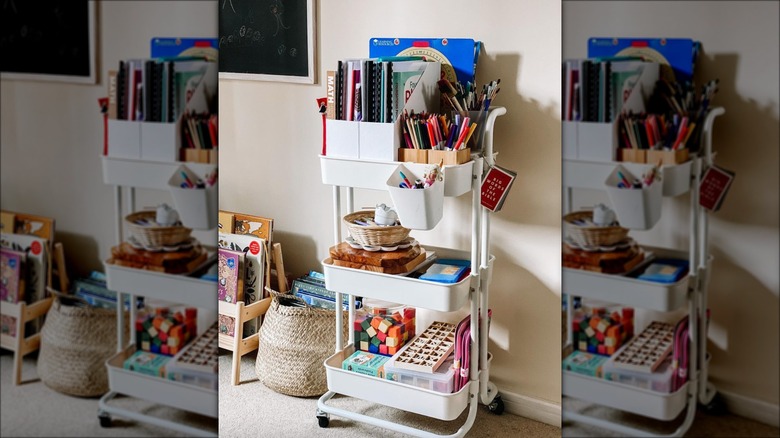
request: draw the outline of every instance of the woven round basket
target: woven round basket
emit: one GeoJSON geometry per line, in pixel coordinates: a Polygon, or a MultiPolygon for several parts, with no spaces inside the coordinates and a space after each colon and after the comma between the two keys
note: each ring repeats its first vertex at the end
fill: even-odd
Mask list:
{"type": "Polygon", "coordinates": [[[373,221],[375,212],[372,210],[364,210],[351,213],[344,216],[343,221],[352,236],[357,243],[368,246],[388,246],[399,243],[408,237],[411,230],[400,225],[392,226],[381,226],[377,225],[371,226],[365,226],[353,222],[356,220],[364,220],[369,219],[373,221]]]}
{"type": "Polygon", "coordinates": [[[130,232],[138,242],[145,246],[151,247],[170,246],[179,244],[189,239],[192,229],[180,225],[174,226],[163,226],[141,225],[135,222],[140,221],[145,221],[154,225],[156,217],[156,212],[150,210],[136,212],[129,214],[124,218],[130,232]]]}
{"type": "MultiPolygon", "coordinates": [[[[333,352],[335,344],[335,311],[310,306],[303,301],[292,295],[281,294],[266,288],[273,296],[272,302],[264,317],[259,333],[259,342],[256,360],[256,374],[260,382],[273,391],[287,395],[299,397],[320,396],[327,391],[326,373],[323,363],[333,352]],[[280,301],[292,300],[303,303],[303,307],[284,305],[280,301]]],[[[344,311],[342,333],[345,340],[347,336],[348,313],[344,311]]]]}
{"type": "Polygon", "coordinates": [[[109,390],[107,370],[105,362],[116,353],[117,333],[116,311],[88,306],[84,307],[67,304],[73,297],[62,297],[56,296],[47,314],[41,333],[40,350],[37,365],[37,372],[42,382],[48,387],[56,391],[74,396],[91,397],[103,395],[109,390]]]}
{"type": "Polygon", "coordinates": [[[574,222],[580,220],[592,221],[592,211],[578,211],[566,214],[563,218],[564,220],[564,229],[565,235],[574,240],[577,244],[587,246],[600,246],[613,245],[625,240],[627,238],[629,230],[626,228],[618,226],[598,226],[594,225],[586,226],[575,224],[574,222]]]}

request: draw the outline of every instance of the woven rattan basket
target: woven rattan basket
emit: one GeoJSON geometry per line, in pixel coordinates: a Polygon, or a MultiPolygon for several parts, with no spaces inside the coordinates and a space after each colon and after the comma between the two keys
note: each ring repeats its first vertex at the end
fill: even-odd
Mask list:
{"type": "Polygon", "coordinates": [[[593,225],[585,226],[576,224],[573,222],[580,220],[592,221],[592,211],[578,211],[569,213],[564,216],[564,231],[566,236],[570,238],[579,245],[588,246],[606,246],[615,244],[625,240],[627,238],[629,229],[618,226],[599,226],[593,225]]]}
{"type": "Polygon", "coordinates": [[[144,221],[149,224],[155,224],[156,214],[154,210],[134,212],[125,217],[125,221],[130,232],[137,241],[141,244],[149,247],[172,246],[179,244],[189,239],[192,229],[180,225],[170,226],[140,225],[137,221],[144,221]]]}
{"type": "Polygon", "coordinates": [[[400,225],[392,226],[381,226],[377,225],[371,226],[365,226],[353,222],[356,220],[364,220],[369,219],[373,221],[375,212],[372,210],[364,210],[351,213],[344,216],[343,220],[354,240],[361,245],[372,246],[387,246],[399,243],[408,237],[411,230],[400,225]]]}
{"type": "Polygon", "coordinates": [[[41,333],[40,351],[37,364],[37,372],[42,382],[48,387],[56,391],[74,396],[93,397],[105,394],[109,389],[107,371],[105,361],[116,353],[117,331],[116,310],[96,308],[87,304],[77,305],[68,304],[78,301],[75,297],[57,296],[47,314],[41,333]]]}
{"type": "MultiPolygon", "coordinates": [[[[336,331],[335,318],[335,310],[313,307],[293,295],[281,294],[266,287],[274,299],[264,317],[259,333],[259,343],[256,360],[255,369],[259,381],[271,390],[287,395],[299,397],[319,396],[327,392],[327,382],[326,373],[323,363],[333,352],[336,331]],[[301,307],[285,305],[279,301],[299,301],[301,307]]],[[[344,312],[342,320],[342,335],[347,338],[348,314],[344,312]]]]}

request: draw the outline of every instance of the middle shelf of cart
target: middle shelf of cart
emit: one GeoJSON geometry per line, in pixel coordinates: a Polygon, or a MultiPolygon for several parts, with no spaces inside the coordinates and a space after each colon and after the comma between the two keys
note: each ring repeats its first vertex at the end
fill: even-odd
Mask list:
{"type": "MultiPolygon", "coordinates": [[[[562,268],[562,280],[565,293],[574,296],[580,296],[642,308],[659,311],[671,311],[679,308],[687,303],[691,277],[687,274],[674,283],[666,283],[644,280],[627,275],[607,274],[579,269],[569,268],[562,268]]],[[[640,264],[640,268],[658,259],[670,258],[682,260],[688,260],[689,252],[670,249],[646,246],[641,247],[648,253],[653,254],[654,258],[640,264]]],[[[707,273],[711,264],[713,257],[709,256],[707,263],[707,273]]]]}
{"type": "MultiPolygon", "coordinates": [[[[446,283],[424,280],[401,275],[388,274],[334,265],[330,258],[326,258],[322,262],[325,277],[326,289],[362,297],[401,303],[411,306],[446,312],[455,311],[461,308],[468,300],[473,272],[456,283],[446,283]]],[[[449,259],[470,260],[470,252],[433,246],[423,245],[424,250],[435,252],[437,259],[449,259]]],[[[486,281],[490,281],[491,268],[495,258],[492,254],[489,259],[486,281]]]]}

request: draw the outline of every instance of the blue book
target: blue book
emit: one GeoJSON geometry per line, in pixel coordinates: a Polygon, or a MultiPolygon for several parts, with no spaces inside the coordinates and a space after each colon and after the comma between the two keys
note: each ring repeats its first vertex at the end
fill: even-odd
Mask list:
{"type": "Polygon", "coordinates": [[[470,261],[466,260],[452,259],[439,259],[429,267],[427,271],[419,277],[421,280],[425,280],[446,283],[457,283],[467,271],[470,271],[470,261]]]}

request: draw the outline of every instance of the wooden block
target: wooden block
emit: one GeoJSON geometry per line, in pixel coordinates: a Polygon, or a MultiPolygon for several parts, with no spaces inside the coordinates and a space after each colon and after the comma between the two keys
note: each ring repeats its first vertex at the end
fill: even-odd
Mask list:
{"type": "Polygon", "coordinates": [[[384,345],[379,345],[379,353],[383,355],[387,355],[388,353],[388,346],[383,344],[384,345]]]}
{"type": "Polygon", "coordinates": [[[387,331],[392,324],[390,323],[386,320],[382,320],[379,324],[378,328],[381,333],[383,334],[387,333],[387,331]]]}
{"type": "Polygon", "coordinates": [[[375,337],[377,332],[372,325],[366,331],[370,338],[374,338],[375,337]]]}
{"type": "Polygon", "coordinates": [[[377,333],[377,340],[378,338],[380,342],[385,342],[387,337],[387,336],[384,332],[380,331],[378,332],[377,333]]]}
{"type": "Polygon", "coordinates": [[[590,338],[594,336],[596,332],[595,331],[592,327],[588,326],[585,330],[585,334],[590,338]]]}
{"type": "Polygon", "coordinates": [[[389,347],[395,347],[399,345],[399,341],[397,337],[392,337],[388,336],[385,341],[386,345],[389,347]]]}
{"type": "Polygon", "coordinates": [[[368,265],[346,261],[336,260],[332,260],[333,265],[346,267],[350,268],[390,274],[399,274],[413,271],[415,267],[424,261],[426,257],[426,254],[423,250],[416,258],[404,265],[395,267],[381,267],[368,265]]]}

